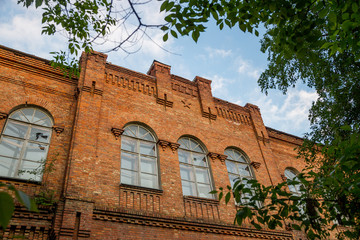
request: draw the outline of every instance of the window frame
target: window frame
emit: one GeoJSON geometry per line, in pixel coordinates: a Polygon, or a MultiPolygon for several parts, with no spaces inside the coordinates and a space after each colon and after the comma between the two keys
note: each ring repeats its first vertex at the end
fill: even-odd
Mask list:
{"type": "Polygon", "coordinates": [[[203,193],[199,190],[199,185],[205,185],[209,186],[210,191],[209,192],[214,190],[214,184],[211,172],[210,162],[207,155],[207,151],[202,142],[195,138],[191,136],[182,136],[177,141],[180,145],[178,149],[178,156],[180,171],[180,176],[182,187],[183,196],[188,197],[188,196],[192,197],[208,199],[214,200],[215,196],[211,194],[207,193],[207,196],[199,196],[203,193]],[[196,159],[192,156],[197,154],[204,156],[206,165],[204,166],[196,165],[192,163],[186,163],[180,161],[180,155],[179,151],[183,151],[189,154],[189,160],[196,159]],[[185,148],[183,148],[181,142],[179,142],[184,140],[182,139],[186,139],[190,141],[194,141],[197,144],[194,149],[200,146],[201,151],[196,151],[185,148]],[[183,182],[192,183],[194,184],[195,188],[196,195],[184,195],[183,182]],[[183,179],[181,175],[181,166],[187,167],[191,169],[190,175],[192,174],[194,181],[183,179]],[[196,170],[200,169],[207,172],[208,183],[202,182],[198,182],[196,174],[196,170]]]}
{"type": "Polygon", "coordinates": [[[21,173],[18,171],[29,171],[27,170],[23,170],[22,166],[25,162],[38,163],[38,166],[31,171],[37,170],[42,164],[46,164],[46,160],[51,142],[52,133],[52,129],[54,125],[54,121],[51,115],[44,109],[40,108],[36,106],[28,106],[24,107],[20,107],[11,112],[8,116],[5,123],[0,136],[0,145],[4,142],[8,142],[10,145],[9,140],[18,141],[21,143],[16,147],[20,148],[19,156],[17,158],[8,156],[0,152],[0,157],[6,159],[11,159],[11,161],[17,161],[15,164],[15,169],[11,172],[15,173],[11,176],[7,175],[0,175],[0,177],[22,180],[38,182],[42,181],[43,174],[39,175],[35,175],[33,180],[31,177],[21,177],[21,173]],[[29,159],[25,159],[25,153],[29,148],[30,144],[37,144],[42,151],[41,147],[45,147],[44,159],[39,159],[39,161],[29,159]],[[8,130],[10,124],[19,125],[28,128],[23,136],[12,136],[5,132],[8,130]],[[48,132],[47,141],[38,141],[31,139],[31,134],[33,129],[39,129],[48,132]],[[23,114],[28,121],[27,122],[11,118],[17,113],[23,114]],[[27,117],[23,112],[24,109],[34,109],[30,121],[27,117]],[[35,124],[43,119],[48,119],[50,122],[50,126],[46,126],[35,124]],[[33,119],[37,111],[41,112],[45,117],[33,122],[33,119]]]}
{"type": "Polygon", "coordinates": [[[125,185],[151,189],[161,190],[160,175],[159,159],[158,154],[157,137],[150,128],[141,124],[137,123],[129,123],[124,128],[124,132],[121,137],[121,145],[120,152],[121,150],[120,161],[120,183],[125,185]],[[137,127],[137,131],[139,134],[139,129],[142,128],[152,137],[153,141],[148,140],[133,136],[125,135],[126,128],[130,128],[132,126],[137,127]],[[141,167],[141,163],[142,157],[145,158],[152,159],[155,164],[155,173],[151,173],[142,171],[141,167]],[[136,170],[130,169],[123,167],[123,153],[135,156],[136,161],[134,162],[136,170]],[[143,174],[153,176],[155,176],[156,180],[156,187],[152,187],[146,186],[141,184],[141,177],[143,174]],[[143,154],[140,150],[140,146],[142,142],[145,143],[150,143],[154,145],[154,155],[143,154]],[[122,177],[123,179],[123,171],[127,171],[133,173],[135,173],[136,176],[134,180],[131,176],[131,181],[134,181],[134,184],[126,182],[123,182],[122,177]],[[135,151],[131,151],[122,148],[124,147],[123,140],[125,140],[128,139],[131,141],[135,141],[135,151]]]}
{"type": "MultiPolygon", "coordinates": [[[[236,179],[240,179],[241,180],[243,179],[254,180],[256,179],[255,174],[253,168],[250,163],[251,163],[248,156],[241,150],[237,148],[233,147],[229,147],[225,149],[224,153],[227,157],[225,161],[225,163],[231,187],[233,187],[234,183],[236,183],[231,180],[230,176],[236,176],[235,180],[236,179]],[[249,168],[248,173],[249,171],[249,176],[242,176],[239,169],[238,165],[245,165],[249,168]],[[232,158],[234,157],[227,153],[227,151],[232,151],[238,153],[240,157],[238,158],[242,158],[245,162],[239,161],[232,158]],[[238,173],[234,173],[229,171],[228,164],[226,163],[230,162],[235,165],[236,169],[238,173]]],[[[249,200],[246,200],[241,197],[239,202],[237,202],[234,198],[235,204],[236,206],[246,205],[249,200]]],[[[256,203],[260,206],[261,204],[260,202],[256,203]]]]}
{"type": "MultiPolygon", "coordinates": [[[[290,167],[287,167],[284,171],[284,175],[286,178],[287,179],[291,180],[295,180],[299,182],[301,181],[297,177],[299,173],[300,172],[295,169],[290,167]],[[291,178],[290,177],[289,178],[287,172],[289,172],[295,176],[291,178]]],[[[288,184],[288,188],[291,194],[295,196],[300,196],[301,194],[301,193],[300,189],[302,184],[300,183],[296,185],[291,185],[292,187],[291,189],[289,185],[288,184]],[[295,191],[292,190],[292,188],[295,188],[295,191]]]]}

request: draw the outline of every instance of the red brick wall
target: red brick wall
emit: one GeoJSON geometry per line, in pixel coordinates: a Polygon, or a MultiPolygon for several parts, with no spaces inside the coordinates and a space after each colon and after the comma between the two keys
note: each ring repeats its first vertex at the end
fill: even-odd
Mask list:
{"type": "MultiPolygon", "coordinates": [[[[27,104],[39,106],[49,111],[53,117],[56,125],[65,128],[58,136],[53,132],[48,158],[56,157],[56,168],[43,183],[55,191],[59,204],[55,214],[54,233],[61,239],[85,238],[98,239],[185,239],[193,238],[234,239],[242,230],[231,230],[227,224],[232,224],[236,210],[232,201],[227,205],[222,201],[183,197],[177,151],[169,146],[162,147],[158,145],[159,174],[162,191],[154,191],[142,188],[120,186],[120,161],[121,135],[117,140],[110,130],[113,128],[121,129],[130,122],[137,122],[149,127],[156,135],[157,140],[163,140],[169,143],[176,143],[181,136],[193,136],[202,142],[207,151],[213,153],[214,159],[209,158],[210,169],[215,189],[230,185],[226,167],[221,157],[227,147],[234,147],[242,150],[249,157],[250,161],[260,163],[260,167],[254,171],[256,179],[265,184],[277,183],[281,181],[281,175],[286,167],[304,166],[301,160],[297,159],[294,150],[299,140],[289,135],[265,128],[258,106],[250,104],[243,107],[212,97],[210,80],[197,77],[193,82],[171,74],[170,66],[154,61],[147,75],[106,63],[107,55],[99,54],[83,55],[81,60],[82,68],[80,78],[70,80],[63,77],[60,72],[51,68],[47,61],[0,46],[0,112],[9,114],[13,108],[27,104]],[[214,223],[213,229],[219,229],[226,225],[226,234],[206,232],[204,226],[191,230],[142,224],[133,224],[99,220],[94,212],[97,207],[115,209],[131,218],[138,215],[151,220],[155,217],[181,225],[200,220],[203,224],[214,223]],[[186,222],[176,222],[180,218],[186,222]]],[[[279,239],[288,239],[291,234],[278,232],[279,239]]],[[[111,218],[112,210],[105,210],[101,216],[111,218]]],[[[7,119],[1,119],[0,124],[1,129],[7,119]]],[[[248,239],[263,237],[247,235],[248,239]]]]}

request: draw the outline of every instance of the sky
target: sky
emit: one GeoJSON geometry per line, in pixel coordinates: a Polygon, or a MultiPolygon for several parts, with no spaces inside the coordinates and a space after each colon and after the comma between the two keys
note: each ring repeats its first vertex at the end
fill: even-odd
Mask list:
{"type": "MultiPolygon", "coordinates": [[[[171,66],[171,73],[192,80],[197,76],[203,77],[212,80],[212,96],[243,106],[248,102],[259,106],[265,125],[269,127],[301,137],[309,130],[308,113],[312,103],[317,97],[315,91],[299,84],[294,88],[290,89],[286,95],[277,90],[270,90],[268,96],[261,92],[257,84],[257,80],[268,64],[266,55],[260,51],[260,38],[248,33],[244,33],[237,28],[219,30],[214,23],[210,22],[207,26],[206,32],[201,35],[196,44],[190,37],[170,38],[165,44],[162,40],[163,34],[161,30],[149,30],[145,33],[150,37],[144,36],[134,45],[128,46],[127,50],[136,52],[129,54],[123,51],[109,52],[107,61],[139,72],[146,73],[154,59],[171,66]]],[[[67,38],[61,33],[54,36],[41,35],[42,28],[41,21],[41,10],[33,8],[28,9],[17,4],[17,0],[0,0],[0,44],[12,48],[50,60],[52,56],[48,53],[54,51],[65,50],[67,38]]],[[[159,13],[159,1],[154,1],[149,5],[144,6],[139,11],[144,22],[153,23],[158,23],[162,21],[163,15],[159,13]]],[[[93,48],[97,51],[106,51],[112,47],[112,40],[123,38],[124,29],[118,29],[107,41],[93,48]]],[[[133,26],[130,19],[128,30],[133,26]]]]}

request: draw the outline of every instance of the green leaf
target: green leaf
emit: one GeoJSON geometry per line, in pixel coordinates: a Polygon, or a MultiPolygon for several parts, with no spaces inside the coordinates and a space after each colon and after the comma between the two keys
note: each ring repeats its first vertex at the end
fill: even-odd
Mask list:
{"type": "Polygon", "coordinates": [[[232,193],[228,192],[225,197],[225,203],[227,204],[229,202],[231,195],[231,194],[232,193]]]}
{"type": "Polygon", "coordinates": [[[19,190],[16,190],[15,193],[15,195],[18,201],[23,205],[29,210],[31,209],[31,200],[29,196],[23,192],[19,190]]]}
{"type": "Polygon", "coordinates": [[[293,224],[291,225],[294,230],[296,230],[301,231],[301,227],[300,226],[296,224],[293,224]]]}
{"type": "Polygon", "coordinates": [[[195,42],[197,42],[200,34],[199,31],[195,30],[194,30],[192,34],[192,37],[195,42]]]}
{"type": "Polygon", "coordinates": [[[178,38],[177,33],[173,30],[171,30],[171,35],[176,38],[178,38]]]}
{"type": "Polygon", "coordinates": [[[357,13],[359,8],[358,7],[357,3],[355,2],[353,2],[352,5],[352,9],[354,13],[357,13]]]}
{"type": "Polygon", "coordinates": [[[223,192],[220,192],[219,195],[219,202],[221,200],[223,196],[223,192]]]}
{"type": "Polygon", "coordinates": [[[13,213],[15,208],[14,203],[12,198],[8,193],[4,192],[0,192],[0,226],[4,229],[6,229],[7,225],[8,225],[13,213]]]}
{"type": "Polygon", "coordinates": [[[168,33],[166,33],[163,37],[163,41],[166,42],[168,39],[168,33]]]}
{"type": "Polygon", "coordinates": [[[44,0],[36,0],[35,5],[36,8],[40,7],[42,5],[43,1],[44,0]]]}

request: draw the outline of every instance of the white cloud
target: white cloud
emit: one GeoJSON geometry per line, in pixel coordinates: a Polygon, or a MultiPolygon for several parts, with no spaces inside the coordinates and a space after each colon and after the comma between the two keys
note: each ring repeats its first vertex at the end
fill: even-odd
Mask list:
{"type": "Polygon", "coordinates": [[[259,77],[262,71],[263,70],[255,66],[254,65],[251,61],[243,59],[242,57],[238,57],[236,60],[237,68],[237,72],[241,75],[250,77],[257,80],[259,77]]]}
{"type": "Polygon", "coordinates": [[[222,98],[227,98],[227,97],[229,93],[230,85],[233,81],[232,79],[229,79],[219,75],[215,74],[216,75],[208,76],[203,77],[212,81],[211,86],[213,96],[219,97],[222,98]]]}
{"type": "Polygon", "coordinates": [[[310,108],[312,104],[312,102],[316,100],[318,96],[316,92],[314,91],[309,92],[304,90],[297,90],[293,89],[289,90],[282,103],[274,103],[273,100],[265,96],[260,97],[259,99],[254,101],[254,104],[257,104],[260,108],[262,116],[264,120],[265,125],[276,128],[276,129],[291,133],[298,132],[305,132],[309,125],[308,117],[310,108]]]}
{"type": "Polygon", "coordinates": [[[211,58],[219,57],[223,58],[227,57],[231,55],[231,50],[218,49],[209,47],[206,47],[205,50],[208,54],[208,57],[211,58]]]}
{"type": "MultiPolygon", "coordinates": [[[[49,58],[49,51],[57,51],[64,46],[64,38],[57,36],[47,36],[41,35],[42,28],[41,23],[41,10],[37,10],[30,8],[25,11],[20,11],[18,14],[1,21],[0,25],[1,39],[1,44],[5,44],[6,46],[27,52],[34,53],[38,56],[49,58]]],[[[15,8],[20,8],[13,2],[8,2],[10,6],[14,5],[15,8]]],[[[1,11],[5,11],[3,8],[1,11]]]]}

